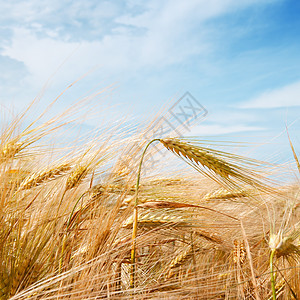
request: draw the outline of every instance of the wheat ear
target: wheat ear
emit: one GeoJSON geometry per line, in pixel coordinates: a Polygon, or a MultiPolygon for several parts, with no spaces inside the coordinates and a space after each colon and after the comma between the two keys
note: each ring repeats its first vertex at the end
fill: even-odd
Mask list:
{"type": "Polygon", "coordinates": [[[73,171],[68,178],[66,184],[66,190],[72,189],[73,188],[77,186],[84,178],[87,174],[88,170],[87,166],[79,165],[73,170],[73,171]]]}
{"type": "Polygon", "coordinates": [[[53,168],[39,173],[35,173],[28,177],[21,183],[20,188],[21,190],[26,189],[28,189],[36,187],[42,184],[47,181],[49,181],[55,179],[59,176],[70,170],[70,166],[67,164],[63,164],[61,165],[53,168]]]}
{"type": "Polygon", "coordinates": [[[67,179],[65,188],[61,199],[58,206],[57,213],[57,217],[62,202],[65,195],[68,190],[73,188],[77,186],[84,178],[87,174],[88,172],[88,168],[87,166],[79,165],[78,166],[74,168],[74,169],[71,173],[67,179]]]}
{"type": "Polygon", "coordinates": [[[203,200],[208,200],[223,199],[221,200],[229,199],[245,197],[247,197],[255,193],[255,191],[253,190],[233,190],[229,191],[223,188],[220,188],[215,191],[211,192],[208,192],[208,193],[204,195],[203,200]]]}
{"type": "Polygon", "coordinates": [[[268,186],[256,178],[262,177],[256,172],[252,171],[253,167],[258,167],[262,162],[235,155],[225,152],[216,150],[198,145],[194,145],[190,143],[177,138],[168,138],[166,139],[160,139],[160,142],[170,151],[177,155],[202,174],[206,176],[228,188],[235,190],[240,187],[241,184],[247,184],[265,191],[270,189],[268,186]]]}
{"type": "Polygon", "coordinates": [[[193,253],[193,248],[190,246],[184,251],[180,253],[171,261],[169,267],[168,266],[169,272],[167,273],[167,277],[168,279],[171,278],[174,274],[174,269],[182,265],[192,257],[193,253]]]}
{"type": "Polygon", "coordinates": [[[160,140],[165,147],[179,156],[186,158],[190,161],[194,162],[198,165],[200,164],[205,167],[212,171],[216,174],[227,179],[230,175],[234,175],[232,168],[225,162],[215,157],[204,148],[197,147],[188,143],[181,142],[179,139],[163,139],[160,140]]]}
{"type": "Polygon", "coordinates": [[[16,142],[13,140],[12,140],[3,145],[3,146],[0,151],[0,162],[4,162],[6,159],[10,159],[15,157],[15,155],[21,151],[24,147],[24,144],[20,142],[16,142]]]}

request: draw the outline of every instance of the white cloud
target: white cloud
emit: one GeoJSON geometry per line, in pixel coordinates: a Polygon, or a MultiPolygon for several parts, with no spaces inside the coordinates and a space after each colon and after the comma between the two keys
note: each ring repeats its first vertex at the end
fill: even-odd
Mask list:
{"type": "Polygon", "coordinates": [[[86,39],[95,33],[99,38],[99,33],[102,33],[102,29],[111,26],[110,21],[120,13],[121,6],[116,2],[101,0],[103,1],[91,0],[84,1],[56,0],[52,0],[50,5],[48,1],[32,0],[25,1],[21,0],[0,2],[0,9],[6,13],[1,16],[0,24],[6,26],[11,25],[33,30],[44,34],[49,29],[53,30],[60,29],[60,33],[63,34],[70,30],[75,39],[80,34],[80,30],[83,29],[85,33],[83,37],[86,39]],[[37,24],[45,30],[38,30],[42,28],[37,28],[37,24]],[[94,28],[98,32],[93,32],[94,28]]]}
{"type": "Polygon", "coordinates": [[[265,92],[255,98],[241,104],[240,105],[241,108],[276,108],[285,107],[300,106],[300,81],[287,85],[283,87],[265,92]]]}
{"type": "MultiPolygon", "coordinates": [[[[186,63],[190,59],[203,57],[202,69],[208,64],[210,73],[213,67],[207,60],[214,46],[213,42],[207,32],[206,21],[224,14],[256,4],[279,0],[243,0],[239,1],[231,0],[212,0],[208,2],[204,0],[192,0],[184,2],[179,0],[166,1],[152,0],[144,2],[132,0],[125,4],[121,2],[101,1],[92,0],[80,2],[55,0],[49,5],[37,0],[26,1],[16,1],[15,5],[8,3],[0,4],[0,8],[7,12],[0,24],[5,24],[13,34],[0,48],[0,54],[21,63],[24,67],[22,71],[23,79],[16,87],[23,100],[24,87],[29,98],[34,97],[52,75],[56,72],[51,87],[55,94],[68,84],[90,70],[98,67],[103,77],[93,78],[93,85],[103,80],[119,81],[133,77],[143,76],[145,71],[159,79],[160,71],[167,67],[186,63]]],[[[5,100],[5,94],[0,97],[5,100]]]]}
{"type": "Polygon", "coordinates": [[[41,87],[55,70],[56,71],[65,58],[67,58],[77,46],[75,43],[67,43],[48,38],[39,39],[27,30],[21,29],[14,29],[14,36],[11,45],[3,48],[2,54],[15,60],[21,62],[23,62],[31,76],[28,83],[32,85],[41,87]]]}
{"type": "Polygon", "coordinates": [[[80,46],[71,59],[72,63],[68,73],[63,77],[76,73],[80,76],[95,65],[103,68],[103,72],[117,74],[125,71],[134,72],[149,67],[158,70],[165,66],[182,62],[194,55],[204,55],[209,52],[211,46],[205,38],[205,21],[231,11],[261,2],[269,2],[270,0],[261,1],[245,0],[241,1],[229,0],[212,0],[208,2],[203,0],[193,0],[186,2],[177,0],[162,2],[158,0],[149,1],[141,5],[141,13],[134,13],[127,7],[125,12],[121,12],[122,3],[111,5],[105,0],[101,5],[94,1],[82,2],[86,4],[76,4],[68,3],[68,10],[62,9],[63,2],[55,0],[52,6],[39,5],[39,1],[34,0],[22,4],[17,10],[12,5],[6,4],[6,8],[15,19],[22,19],[22,13],[26,16],[27,26],[13,28],[13,35],[11,44],[5,46],[2,54],[21,62],[27,67],[32,77],[28,80],[38,85],[45,81],[76,48],[80,46]],[[112,28],[103,34],[90,36],[90,32],[103,31],[103,24],[98,22],[109,17],[112,28]],[[70,31],[59,39],[59,35],[63,33],[61,26],[66,30],[68,24],[70,31]],[[86,30],[87,39],[82,38],[82,30],[86,30]],[[75,39],[80,32],[81,39],[75,39]],[[67,11],[67,15],[61,12],[67,11]]]}

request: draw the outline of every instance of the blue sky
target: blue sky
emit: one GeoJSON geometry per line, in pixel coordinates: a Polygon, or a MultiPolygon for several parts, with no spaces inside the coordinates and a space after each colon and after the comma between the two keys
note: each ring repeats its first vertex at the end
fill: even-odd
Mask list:
{"type": "Polygon", "coordinates": [[[74,100],[96,88],[100,89],[115,83],[114,91],[104,100],[115,106],[110,113],[117,115],[130,115],[138,122],[155,113],[171,99],[179,98],[185,91],[189,91],[208,111],[207,119],[194,128],[192,134],[202,136],[230,136],[260,143],[272,143],[269,148],[285,158],[289,150],[287,139],[284,133],[285,124],[291,124],[290,131],[296,149],[300,149],[300,36],[300,2],[296,0],[205,0],[173,1],[148,0],[109,1],[89,0],[81,1],[51,0],[6,1],[0,0],[0,37],[0,102],[3,107],[25,107],[40,91],[46,82],[51,79],[42,97],[45,105],[61,92],[69,83],[89,72],[77,85],[68,91],[55,108],[58,112],[71,104],[74,100]]]}

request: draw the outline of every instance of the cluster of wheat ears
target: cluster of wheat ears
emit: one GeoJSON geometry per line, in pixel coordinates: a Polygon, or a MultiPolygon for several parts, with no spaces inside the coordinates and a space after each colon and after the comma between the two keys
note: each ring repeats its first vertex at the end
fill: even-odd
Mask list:
{"type": "MultiPolygon", "coordinates": [[[[26,126],[26,117],[30,112],[31,107],[25,112],[15,117],[6,124],[2,122],[0,153],[1,192],[0,197],[0,299],[243,299],[300,299],[300,225],[299,221],[300,191],[299,181],[283,185],[271,180],[269,175],[282,169],[274,165],[230,153],[197,139],[163,137],[149,141],[143,138],[146,129],[126,131],[119,125],[105,127],[84,135],[62,147],[53,145],[52,137],[66,136],[78,126],[78,115],[86,103],[80,103],[59,116],[44,120],[47,110],[26,126]],[[161,176],[143,176],[143,169],[147,164],[147,153],[153,151],[154,144],[158,144],[169,152],[169,160],[164,158],[166,166],[171,172],[161,171],[161,176]],[[173,168],[180,158],[196,170],[188,175],[189,166],[176,173],[173,168]]],[[[294,162],[300,171],[299,161],[295,149],[290,141],[294,162]]]]}

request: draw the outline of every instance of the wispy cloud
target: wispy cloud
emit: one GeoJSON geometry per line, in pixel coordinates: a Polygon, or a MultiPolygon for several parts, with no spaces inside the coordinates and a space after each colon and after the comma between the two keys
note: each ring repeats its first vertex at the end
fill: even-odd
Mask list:
{"type": "Polygon", "coordinates": [[[227,134],[238,133],[247,132],[260,131],[265,130],[265,128],[256,126],[252,126],[243,124],[229,125],[212,124],[208,125],[203,124],[202,126],[197,126],[192,129],[190,134],[194,136],[215,136],[227,134]]]}
{"type": "Polygon", "coordinates": [[[251,112],[246,111],[239,109],[233,108],[226,106],[222,106],[219,111],[211,111],[208,107],[208,114],[205,120],[204,120],[199,124],[191,127],[188,135],[197,136],[217,136],[236,133],[250,132],[254,132],[266,130],[265,124],[260,124],[259,119],[256,115],[251,112]]]}
{"type": "Polygon", "coordinates": [[[106,74],[119,74],[126,71],[127,76],[141,70],[148,69],[158,71],[165,67],[183,63],[194,56],[200,57],[208,55],[213,49],[212,41],[206,37],[207,32],[205,22],[213,18],[259,3],[275,2],[276,0],[255,1],[251,0],[236,1],[232,0],[221,1],[215,0],[210,1],[196,0],[185,2],[177,0],[162,2],[157,0],[153,0],[143,3],[136,1],[129,1],[126,5],[118,1],[113,4],[109,2],[90,1],[75,3],[54,0],[51,6],[42,5],[36,0],[32,0],[25,3],[19,0],[20,5],[4,4],[4,11],[11,12],[5,16],[5,23],[12,23],[10,29],[13,33],[9,42],[4,45],[1,54],[24,64],[28,71],[29,75],[27,82],[40,86],[76,48],[77,49],[72,57],[72,64],[68,65],[68,72],[63,73],[63,77],[81,75],[95,65],[101,67],[106,74]],[[25,25],[19,21],[26,19],[25,25]]]}
{"type": "Polygon", "coordinates": [[[300,106],[300,81],[296,82],[273,90],[271,90],[264,92],[255,98],[241,104],[240,105],[241,108],[276,108],[285,107],[300,106]]]}
{"type": "MultiPolygon", "coordinates": [[[[210,0],[192,0],[184,2],[177,0],[152,0],[148,1],[130,0],[125,2],[88,0],[78,2],[53,0],[50,7],[37,0],[15,1],[21,5],[13,5],[8,2],[0,5],[0,9],[8,13],[0,21],[0,28],[7,28],[5,40],[0,46],[0,61],[14,62],[14,68],[6,68],[8,79],[0,82],[0,101],[5,104],[12,99],[17,107],[26,106],[25,98],[32,100],[52,74],[56,72],[51,86],[46,92],[46,100],[55,97],[64,87],[90,70],[98,68],[87,80],[69,90],[67,96],[62,97],[58,109],[84,94],[94,87],[102,87],[115,81],[120,82],[119,94],[116,102],[124,104],[121,115],[130,113],[143,116],[166,100],[180,89],[189,90],[209,111],[208,119],[200,126],[193,128],[192,135],[211,136],[248,132],[258,132],[273,127],[274,116],[239,109],[233,104],[244,98],[247,93],[241,86],[247,82],[251,90],[257,92],[256,87],[257,74],[266,75],[261,69],[267,53],[256,49],[245,54],[247,46],[235,49],[233,54],[228,52],[240,42],[240,36],[245,41],[249,33],[253,34],[258,27],[245,26],[241,28],[239,13],[246,14],[249,8],[282,1],[283,0],[210,0]],[[16,94],[11,93],[15,88],[16,94]],[[58,69],[63,61],[62,67],[58,69]]],[[[270,94],[265,101],[254,99],[240,106],[245,107],[270,107],[270,98],[273,106],[284,102],[274,101],[274,95],[270,94]]],[[[295,105],[297,98],[290,97],[289,103],[295,105]]],[[[295,95],[299,88],[298,83],[291,93],[295,95]]],[[[279,55],[269,58],[274,62],[279,55]]],[[[269,92],[262,95],[265,100],[269,92]]],[[[288,95],[285,90],[282,94],[288,95]]],[[[273,71],[278,73],[276,67],[273,71]]]]}

